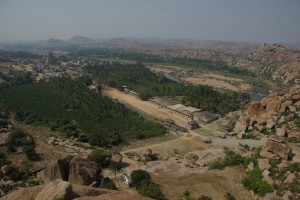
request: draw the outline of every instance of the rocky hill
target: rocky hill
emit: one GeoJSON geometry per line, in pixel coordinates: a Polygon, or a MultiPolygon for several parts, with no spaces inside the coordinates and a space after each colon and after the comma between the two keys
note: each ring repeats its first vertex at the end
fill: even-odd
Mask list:
{"type": "Polygon", "coordinates": [[[246,133],[268,133],[272,131],[276,128],[275,134],[281,137],[291,136],[294,131],[299,131],[299,121],[298,119],[300,115],[299,109],[300,107],[300,85],[292,87],[288,92],[280,92],[272,93],[268,96],[264,98],[260,101],[255,101],[250,103],[247,110],[243,111],[240,116],[235,126],[235,132],[240,135],[240,139],[248,134],[246,133]]]}
{"type": "MultiPolygon", "coordinates": [[[[274,194],[281,196],[285,199],[300,199],[300,178],[300,122],[300,85],[298,85],[285,92],[281,92],[273,93],[259,101],[251,102],[246,110],[241,111],[235,126],[234,131],[240,139],[245,139],[250,138],[264,141],[265,145],[261,148],[256,156],[258,158],[256,163],[250,163],[247,170],[252,171],[255,165],[261,170],[263,180],[273,187],[274,194]]],[[[273,197],[269,199],[283,199],[278,197],[274,198],[273,197]]]]}
{"type": "Polygon", "coordinates": [[[286,83],[290,81],[297,81],[297,79],[300,79],[300,50],[289,49],[282,45],[278,44],[268,44],[264,43],[254,51],[245,57],[240,57],[237,62],[235,66],[243,66],[252,68],[254,70],[258,70],[260,74],[268,75],[274,79],[278,79],[286,83]]]}

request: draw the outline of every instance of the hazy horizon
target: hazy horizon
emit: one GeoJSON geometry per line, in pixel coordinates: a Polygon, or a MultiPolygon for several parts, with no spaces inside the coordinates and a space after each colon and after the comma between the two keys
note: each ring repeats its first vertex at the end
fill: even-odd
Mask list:
{"type": "Polygon", "coordinates": [[[300,1],[294,0],[229,0],[225,1],[217,0],[189,0],[185,1],[175,0],[116,0],[104,1],[88,0],[84,1],[76,0],[28,0],[24,1],[10,0],[0,0],[0,42],[19,41],[30,41],[45,40],[52,38],[67,40],[77,35],[82,35],[93,39],[116,38],[114,37],[131,38],[185,39],[231,41],[286,43],[300,43],[300,27],[299,23],[300,15],[300,1]]]}

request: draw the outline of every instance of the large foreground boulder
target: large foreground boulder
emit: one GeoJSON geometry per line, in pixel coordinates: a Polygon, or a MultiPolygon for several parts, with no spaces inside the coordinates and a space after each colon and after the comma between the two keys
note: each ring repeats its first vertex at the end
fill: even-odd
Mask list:
{"type": "Polygon", "coordinates": [[[6,195],[0,198],[2,200],[34,200],[36,197],[42,190],[45,186],[43,185],[38,185],[38,186],[23,188],[21,188],[6,195]]]}
{"type": "Polygon", "coordinates": [[[128,200],[126,199],[135,200],[151,200],[150,198],[144,197],[138,195],[132,194],[127,194],[129,193],[114,190],[100,189],[89,186],[77,185],[66,182],[59,179],[52,182],[46,185],[41,185],[32,187],[22,188],[14,191],[5,196],[1,197],[0,200],[51,200],[59,199],[62,200],[76,199],[85,200],[128,200]]]}
{"type": "Polygon", "coordinates": [[[99,169],[97,164],[96,163],[83,158],[78,157],[74,157],[70,162],[69,179],[67,180],[71,183],[76,184],[90,184],[94,181],[96,180],[99,169]]]}
{"type": "Polygon", "coordinates": [[[60,159],[56,161],[51,163],[47,168],[37,173],[37,178],[41,180],[45,183],[49,183],[57,179],[60,179],[64,181],[68,181],[69,171],[69,166],[70,168],[68,161],[64,159],[60,159]]]}
{"type": "Polygon", "coordinates": [[[150,198],[146,197],[142,197],[138,195],[132,194],[126,194],[126,195],[119,193],[115,193],[111,194],[107,194],[95,197],[91,196],[87,197],[80,197],[73,200],[130,200],[151,200],[150,198]]]}
{"type": "Polygon", "coordinates": [[[286,144],[282,143],[280,143],[268,140],[266,143],[266,145],[265,150],[274,154],[278,155],[281,159],[286,160],[288,159],[289,148],[286,144]]]}
{"type": "Polygon", "coordinates": [[[57,199],[70,200],[74,198],[71,184],[65,181],[60,180],[62,179],[58,179],[50,183],[39,193],[35,199],[36,200],[52,200],[57,199]]]}

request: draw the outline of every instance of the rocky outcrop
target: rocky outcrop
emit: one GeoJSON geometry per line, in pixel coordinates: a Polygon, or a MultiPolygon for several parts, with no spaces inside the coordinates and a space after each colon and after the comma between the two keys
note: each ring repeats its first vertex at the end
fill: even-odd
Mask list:
{"type": "Polygon", "coordinates": [[[264,43],[258,48],[246,57],[241,57],[237,63],[241,66],[250,66],[255,67],[256,72],[260,74],[267,73],[272,73],[273,79],[277,79],[282,80],[283,83],[286,83],[290,81],[294,81],[300,78],[300,51],[286,48],[280,44],[268,44],[264,43]]]}
{"type": "Polygon", "coordinates": [[[269,165],[269,160],[267,159],[258,159],[258,165],[261,170],[269,170],[271,167],[270,163],[269,165]]]}
{"type": "Polygon", "coordinates": [[[282,128],[277,128],[276,131],[276,135],[281,137],[285,137],[286,135],[286,130],[283,126],[282,128]]]}
{"type": "Polygon", "coordinates": [[[57,179],[60,179],[64,181],[68,181],[69,171],[69,163],[67,160],[63,159],[60,159],[56,161],[51,163],[47,168],[37,173],[37,178],[41,180],[45,183],[49,183],[57,179]]]}
{"type": "Polygon", "coordinates": [[[295,154],[293,158],[293,162],[300,163],[300,154],[298,153],[299,154],[295,154]]]}
{"type": "Polygon", "coordinates": [[[286,160],[288,159],[288,154],[290,149],[289,149],[288,145],[284,144],[285,143],[280,143],[268,140],[266,143],[266,145],[265,150],[279,156],[281,159],[286,160]]]}
{"type": "Polygon", "coordinates": [[[294,132],[296,131],[289,133],[288,136],[290,138],[300,138],[300,132],[294,132]]]}
{"type": "Polygon", "coordinates": [[[67,180],[71,183],[76,184],[89,184],[93,182],[97,177],[97,176],[99,169],[97,164],[96,163],[83,158],[78,157],[74,157],[70,162],[69,179],[67,180]]]}
{"type": "Polygon", "coordinates": [[[292,174],[289,174],[285,180],[284,183],[287,184],[292,184],[296,178],[296,176],[293,172],[292,174]]]}
{"type": "Polygon", "coordinates": [[[88,186],[85,186],[73,184],[60,180],[56,180],[46,185],[41,185],[32,187],[24,188],[19,189],[12,192],[7,195],[0,198],[0,200],[41,200],[46,200],[50,199],[52,200],[56,199],[67,200],[71,199],[90,200],[128,200],[126,199],[135,200],[151,200],[150,198],[144,197],[137,195],[127,193],[114,190],[99,189],[88,186]]]}
{"type": "MultiPolygon", "coordinates": [[[[297,111],[297,105],[299,104],[300,100],[298,97],[300,94],[300,85],[298,85],[293,87],[288,91],[284,93],[272,93],[267,96],[260,101],[255,101],[250,103],[247,110],[243,111],[238,118],[234,130],[235,134],[241,135],[253,130],[258,132],[262,132],[265,130],[270,130],[274,128],[279,122],[282,123],[286,120],[283,115],[285,112],[289,112],[295,115],[299,115],[299,111],[297,111]]],[[[289,130],[284,127],[277,127],[276,132],[277,136],[286,137],[289,130]]],[[[289,124],[289,129],[297,128],[294,124],[289,124]]]]}
{"type": "Polygon", "coordinates": [[[13,180],[17,180],[21,177],[21,173],[14,167],[10,165],[5,165],[1,167],[1,172],[9,179],[13,180]]]}
{"type": "Polygon", "coordinates": [[[290,163],[288,161],[284,160],[278,165],[280,171],[281,170],[282,170],[289,167],[290,165],[290,163]]]}

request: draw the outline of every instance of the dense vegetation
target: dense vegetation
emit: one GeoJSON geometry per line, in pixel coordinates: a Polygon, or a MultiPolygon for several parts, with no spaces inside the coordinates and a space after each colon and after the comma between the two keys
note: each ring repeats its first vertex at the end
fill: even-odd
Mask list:
{"type": "Polygon", "coordinates": [[[110,164],[110,160],[111,154],[105,150],[100,149],[96,149],[94,150],[89,154],[88,159],[97,163],[99,166],[104,167],[108,166],[110,164]]]}
{"type": "Polygon", "coordinates": [[[26,123],[37,123],[50,125],[52,130],[59,129],[63,131],[69,136],[77,137],[84,141],[88,141],[94,145],[101,146],[114,145],[122,142],[127,139],[137,138],[141,139],[160,135],[165,132],[165,128],[160,125],[146,120],[135,112],[131,111],[121,104],[115,103],[107,97],[100,95],[94,91],[90,91],[85,85],[85,78],[80,78],[75,81],[68,78],[59,78],[46,82],[40,82],[36,84],[29,84],[16,86],[2,90],[0,96],[0,104],[10,110],[16,111],[15,118],[26,123]]]}
{"type": "Polygon", "coordinates": [[[93,76],[93,78],[103,81],[110,86],[118,88],[122,90],[122,86],[125,85],[130,89],[138,93],[142,100],[146,100],[152,96],[184,96],[182,103],[203,109],[221,114],[225,114],[240,107],[243,102],[249,101],[249,95],[247,94],[232,92],[230,91],[222,92],[215,90],[211,87],[207,86],[201,86],[187,85],[182,83],[178,83],[165,77],[165,76],[154,73],[140,63],[134,64],[129,64],[111,63],[107,62],[103,64],[95,66],[86,66],[85,71],[93,76]]]}
{"type": "Polygon", "coordinates": [[[255,158],[242,157],[242,156],[238,154],[233,151],[226,149],[225,150],[225,154],[226,154],[225,158],[211,162],[209,166],[210,169],[223,169],[228,166],[244,165],[245,167],[248,166],[249,163],[252,162],[255,164],[257,163],[257,159],[255,158]]]}
{"type": "Polygon", "coordinates": [[[248,189],[253,191],[260,196],[265,196],[266,193],[269,193],[273,191],[271,184],[270,186],[265,180],[264,182],[262,172],[257,166],[255,169],[249,172],[248,177],[246,177],[243,181],[244,186],[248,189]]]}
{"type": "Polygon", "coordinates": [[[0,89],[1,89],[17,85],[31,83],[33,82],[32,77],[32,76],[31,72],[27,71],[10,70],[8,74],[9,75],[4,75],[3,74],[2,79],[6,81],[5,83],[0,84],[0,89]]]}
{"type": "Polygon", "coordinates": [[[222,92],[215,90],[211,87],[207,86],[202,86],[188,85],[184,93],[184,97],[182,101],[183,104],[187,105],[191,105],[191,106],[200,108],[203,110],[211,111],[217,113],[224,115],[231,111],[238,110],[244,103],[249,101],[249,94],[243,93],[232,92],[230,91],[222,92]]]}
{"type": "Polygon", "coordinates": [[[30,135],[19,129],[13,129],[9,134],[7,140],[8,145],[7,148],[8,152],[15,152],[17,147],[22,147],[28,160],[37,160],[39,159],[39,155],[37,153],[35,149],[35,143],[34,138],[30,135]]]}
{"type": "Polygon", "coordinates": [[[208,70],[227,72],[233,74],[245,76],[255,76],[255,74],[249,70],[235,67],[231,67],[220,61],[214,61],[202,59],[198,59],[186,57],[178,57],[162,56],[137,52],[120,50],[110,49],[90,49],[86,50],[83,50],[71,53],[70,56],[74,57],[95,55],[99,57],[108,58],[114,58],[141,62],[160,63],[169,64],[173,64],[186,66],[195,67],[201,69],[210,69],[208,70]]]}
{"type": "Polygon", "coordinates": [[[151,182],[151,177],[149,173],[147,171],[143,170],[133,170],[131,174],[132,186],[136,188],[139,193],[144,196],[149,197],[153,199],[159,200],[163,200],[166,198],[160,189],[160,186],[156,184],[151,182]]]}
{"type": "Polygon", "coordinates": [[[116,62],[112,64],[107,62],[102,65],[94,66],[87,66],[85,69],[86,72],[92,74],[97,79],[104,82],[104,83],[116,88],[123,89],[122,86],[126,85],[128,88],[133,90],[138,93],[142,96],[169,96],[182,95],[184,91],[185,86],[174,81],[168,79],[162,75],[158,75],[152,72],[147,68],[140,63],[128,65],[122,64],[116,62]]]}
{"type": "Polygon", "coordinates": [[[29,58],[34,59],[38,59],[42,57],[39,55],[33,54],[23,51],[0,51],[0,56],[5,57],[12,58],[27,59],[29,58]]]}

